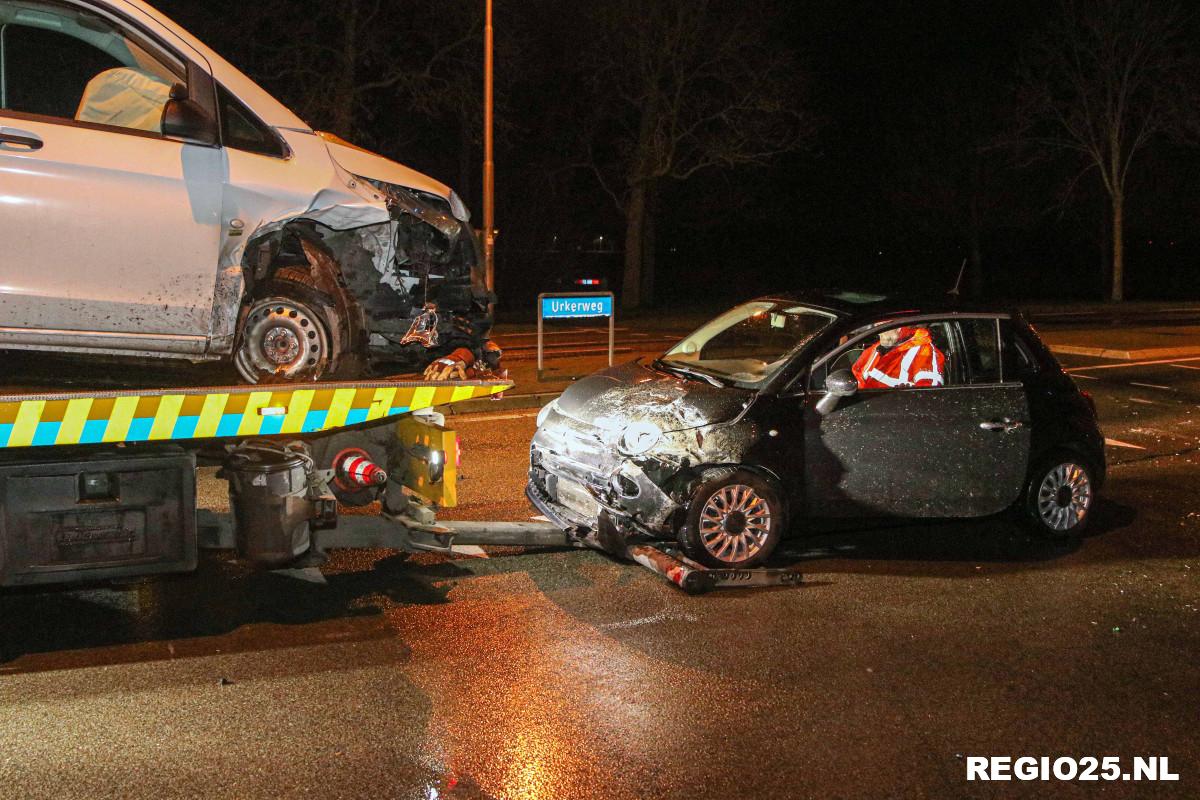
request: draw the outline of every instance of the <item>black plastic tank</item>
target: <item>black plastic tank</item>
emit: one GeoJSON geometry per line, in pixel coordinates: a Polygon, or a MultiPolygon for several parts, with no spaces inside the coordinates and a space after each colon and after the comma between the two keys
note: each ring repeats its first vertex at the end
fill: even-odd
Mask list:
{"type": "Polygon", "coordinates": [[[279,567],[287,565],[309,550],[311,543],[311,520],[314,515],[314,503],[308,499],[308,476],[310,460],[304,454],[282,449],[249,447],[235,451],[223,468],[223,476],[228,480],[231,509],[234,519],[236,546],[241,557],[263,567],[279,567]]]}

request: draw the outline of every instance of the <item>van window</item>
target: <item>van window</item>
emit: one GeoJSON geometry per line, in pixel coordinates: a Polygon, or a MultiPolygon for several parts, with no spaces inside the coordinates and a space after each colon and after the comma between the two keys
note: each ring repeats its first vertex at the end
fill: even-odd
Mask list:
{"type": "Polygon", "coordinates": [[[16,3],[0,0],[0,58],[0,105],[7,110],[160,134],[162,114],[173,84],[182,81],[183,65],[151,52],[137,40],[103,17],[80,10],[26,2],[16,3]]]}
{"type": "Polygon", "coordinates": [[[222,86],[218,86],[218,103],[220,111],[222,134],[222,142],[224,146],[249,152],[281,158],[288,156],[284,146],[277,134],[260,120],[222,86]]]}

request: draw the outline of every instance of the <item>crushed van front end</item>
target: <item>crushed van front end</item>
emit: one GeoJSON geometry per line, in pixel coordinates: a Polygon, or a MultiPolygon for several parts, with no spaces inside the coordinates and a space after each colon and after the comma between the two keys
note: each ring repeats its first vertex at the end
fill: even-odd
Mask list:
{"type": "Polygon", "coordinates": [[[480,359],[492,325],[491,306],[495,297],[483,286],[479,246],[462,209],[456,216],[451,203],[435,195],[373,180],[371,184],[385,195],[391,220],[386,224],[338,233],[332,238],[344,254],[342,268],[346,284],[363,311],[368,351],[372,360],[417,370],[435,359],[464,347],[480,359]]]}

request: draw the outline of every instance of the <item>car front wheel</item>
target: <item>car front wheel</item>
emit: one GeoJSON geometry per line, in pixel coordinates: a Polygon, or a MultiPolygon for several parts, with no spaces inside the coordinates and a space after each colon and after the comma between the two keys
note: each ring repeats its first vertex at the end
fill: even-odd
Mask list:
{"type": "Polygon", "coordinates": [[[1051,538],[1063,538],[1081,533],[1090,520],[1095,498],[1095,484],[1091,470],[1083,460],[1065,453],[1044,461],[1033,472],[1027,486],[1024,501],[1025,515],[1036,531],[1051,538]]]}
{"type": "Polygon", "coordinates": [[[693,492],[679,536],[680,545],[687,556],[707,566],[717,568],[748,568],[758,565],[767,559],[780,541],[785,523],[785,510],[779,494],[767,480],[749,471],[729,468],[711,471],[693,492]]]}

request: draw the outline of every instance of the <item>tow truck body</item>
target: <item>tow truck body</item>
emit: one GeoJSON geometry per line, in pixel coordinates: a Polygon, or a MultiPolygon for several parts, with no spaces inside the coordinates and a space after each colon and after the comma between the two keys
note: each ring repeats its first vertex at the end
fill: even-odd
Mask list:
{"type": "MultiPolygon", "coordinates": [[[[442,382],[392,381],[0,395],[0,587],[127,579],[196,569],[200,549],[231,549],[250,563],[318,580],[328,549],[368,547],[451,554],[455,544],[555,547],[598,547],[595,542],[546,522],[438,522],[436,511],[457,504],[458,437],[435,408],[464,400],[499,394],[512,385],[508,381],[485,380],[442,382]],[[230,513],[222,514],[196,507],[196,468],[215,465],[230,487],[230,513]],[[339,507],[377,505],[379,512],[339,516],[339,507]]],[[[796,584],[800,574],[784,570],[710,570],[659,547],[637,542],[618,555],[642,565],[692,593],[723,586],[796,584]]]]}

